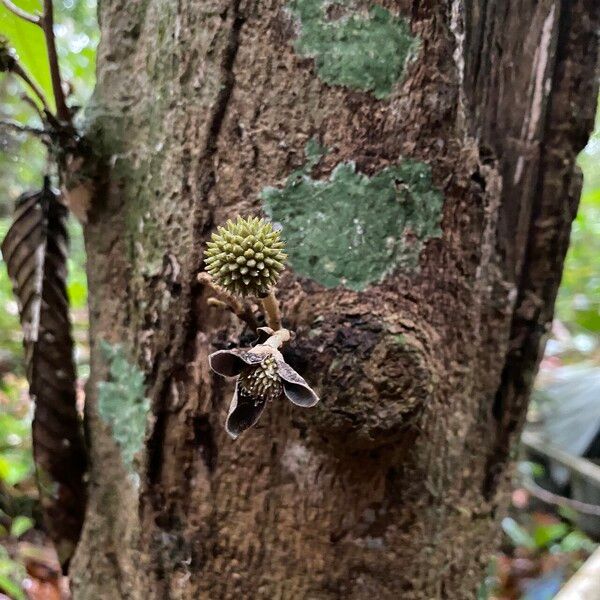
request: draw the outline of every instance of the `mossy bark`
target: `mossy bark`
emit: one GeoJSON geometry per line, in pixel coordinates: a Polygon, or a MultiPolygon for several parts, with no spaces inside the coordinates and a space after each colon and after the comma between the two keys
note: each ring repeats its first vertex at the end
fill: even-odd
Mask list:
{"type": "MultiPolygon", "coordinates": [[[[524,418],[530,388],[549,325],[581,182],[573,164],[592,126],[595,105],[600,7],[595,0],[521,0],[516,2],[384,0],[374,13],[367,2],[331,4],[318,18],[318,44],[300,44],[299,2],[224,0],[203,2],[101,1],[102,40],[98,58],[98,84],[89,116],[89,136],[105,166],[86,229],[91,311],[92,372],[87,388],[86,420],[91,454],[88,515],[71,573],[75,599],[278,598],[471,599],[482,580],[507,497],[511,453],[524,418]],[[347,278],[344,244],[330,244],[318,270],[298,246],[292,250],[305,272],[286,271],[280,287],[285,324],[298,334],[286,352],[287,361],[313,385],[323,399],[316,409],[302,410],[283,404],[269,406],[259,426],[232,442],[222,428],[233,386],[209,373],[207,355],[215,350],[248,339],[236,319],[206,304],[209,293],[197,280],[203,245],[216,225],[238,214],[260,214],[264,196],[277,192],[277,214],[297,233],[318,207],[292,213],[284,206],[290,175],[300,170],[305,188],[317,192],[322,181],[331,202],[352,185],[352,200],[366,192],[375,209],[343,219],[361,231],[375,231],[379,181],[387,216],[393,203],[442,196],[441,210],[403,210],[396,229],[385,223],[386,240],[368,250],[378,260],[397,247],[374,276],[347,278]],[[145,443],[132,462],[125,423],[114,436],[119,403],[112,403],[108,422],[98,410],[98,383],[115,380],[101,347],[119,347],[125,372],[144,373],[145,395],[131,401],[149,407],[145,443]],[[396,27],[397,36],[411,35],[412,56],[401,69],[393,60],[388,74],[368,59],[357,64],[376,71],[376,82],[346,63],[359,40],[396,27]],[[425,194],[415,194],[410,174],[390,180],[413,164],[432,177],[425,194]],[[332,52],[343,26],[343,53],[332,52]],[[397,260],[407,247],[417,258],[397,260]]],[[[335,233],[336,210],[323,210],[327,230],[335,233]]]]}

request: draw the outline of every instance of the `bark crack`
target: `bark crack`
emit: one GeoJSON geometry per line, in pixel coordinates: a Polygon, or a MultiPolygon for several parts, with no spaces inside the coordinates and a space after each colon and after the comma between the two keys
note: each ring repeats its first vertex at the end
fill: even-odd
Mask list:
{"type": "MultiPolygon", "coordinates": [[[[155,398],[153,410],[156,420],[147,445],[146,484],[143,496],[145,500],[140,506],[140,513],[149,510],[155,515],[161,514],[168,499],[168,491],[161,485],[166,440],[171,421],[170,396],[173,385],[189,379],[190,375],[187,366],[195,360],[198,326],[201,316],[197,311],[202,290],[195,277],[200,267],[202,245],[212,226],[212,214],[206,211],[210,194],[216,182],[214,159],[218,142],[235,84],[234,64],[238,51],[244,18],[240,12],[240,0],[233,0],[230,6],[221,16],[224,22],[231,21],[222,53],[220,87],[209,116],[205,145],[196,167],[199,197],[195,204],[192,220],[192,248],[189,261],[185,269],[188,285],[183,295],[182,302],[185,309],[170,343],[156,355],[153,371],[156,375],[151,396],[155,398]]],[[[210,414],[192,416],[194,444],[197,448],[210,476],[216,467],[217,454],[210,414]]],[[[152,553],[151,564],[157,581],[164,581],[162,573],[165,569],[164,554],[158,547],[152,553]]],[[[160,591],[161,597],[170,598],[168,587],[164,586],[160,591]]],[[[173,515],[182,499],[172,499],[176,504],[169,509],[173,515]]],[[[182,472],[187,470],[182,464],[182,472]]]]}
{"type": "MultiPolygon", "coordinates": [[[[149,490],[160,480],[166,430],[169,412],[167,406],[172,381],[178,377],[185,378],[186,364],[194,359],[197,328],[195,324],[199,316],[194,314],[198,299],[203,289],[196,283],[193,274],[199,270],[202,243],[212,225],[212,219],[206,216],[204,210],[208,197],[215,183],[215,168],[212,162],[217,149],[217,144],[235,83],[234,65],[239,46],[240,32],[245,20],[240,11],[240,0],[233,0],[232,5],[221,15],[224,21],[231,17],[231,25],[221,61],[221,86],[210,115],[208,132],[204,150],[198,162],[200,198],[197,202],[193,218],[193,241],[192,264],[188,268],[190,285],[188,289],[185,315],[175,335],[174,341],[162,352],[157,353],[155,362],[157,374],[154,387],[157,392],[154,410],[156,421],[148,445],[147,479],[149,490]]],[[[204,427],[201,432],[210,439],[196,441],[204,449],[213,449],[212,427],[204,427]]],[[[216,453],[210,451],[205,459],[210,472],[214,467],[216,453]]],[[[153,494],[152,503],[155,509],[159,511],[162,500],[159,493],[153,494]]]]}
{"type": "MultiPolygon", "coordinates": [[[[509,351],[505,361],[500,383],[492,407],[492,415],[496,423],[496,439],[487,461],[482,491],[488,501],[494,496],[510,454],[512,438],[522,428],[534,376],[543,350],[540,346],[551,322],[555,298],[559,287],[563,261],[568,245],[571,222],[575,215],[579,198],[577,186],[570,185],[574,176],[572,167],[577,153],[584,143],[593,113],[588,114],[589,125],[582,121],[580,129],[565,132],[558,114],[563,108],[564,98],[572,98],[579,85],[578,72],[565,68],[565,62],[578,56],[578,51],[586,47],[580,40],[586,35],[585,27],[580,27],[570,15],[571,9],[563,1],[556,23],[558,30],[557,50],[551,72],[555,84],[544,115],[545,127],[540,146],[542,150],[539,162],[536,190],[531,210],[527,236],[528,241],[521,266],[518,289],[518,296],[511,323],[509,351]],[[548,263],[560,263],[559,267],[549,268],[548,263]],[[566,201],[571,209],[564,211],[566,201]],[[546,276],[550,271],[554,277],[546,276]]],[[[548,19],[554,17],[554,4],[550,16],[545,20],[543,35],[548,38],[551,34],[547,29],[548,19]]],[[[581,57],[581,69],[585,69],[585,58],[581,57]]],[[[540,108],[533,106],[534,113],[540,108]]]]}

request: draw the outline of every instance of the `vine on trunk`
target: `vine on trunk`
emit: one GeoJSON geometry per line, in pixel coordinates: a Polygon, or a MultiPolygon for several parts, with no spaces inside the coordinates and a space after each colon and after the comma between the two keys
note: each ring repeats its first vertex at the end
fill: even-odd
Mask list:
{"type": "Polygon", "coordinates": [[[13,223],[2,244],[2,254],[18,300],[25,352],[25,362],[30,395],[35,404],[32,435],[38,487],[46,527],[56,546],[61,562],[67,563],[78,540],[84,517],[86,496],[84,478],[86,467],[86,457],[80,420],[76,407],[76,378],[66,285],[68,236],[66,226],[67,209],[59,203],[57,192],[51,189],[47,178],[42,191],[25,194],[18,200],[13,223]]]}
{"type": "Polygon", "coordinates": [[[85,481],[87,461],[81,422],[76,406],[76,376],[66,283],[68,243],[66,224],[69,208],[81,222],[86,222],[93,185],[93,165],[89,144],[73,124],[74,110],[68,106],[56,49],[52,0],[44,0],[42,14],[30,14],[8,0],[0,0],[8,10],[24,21],[40,27],[44,35],[55,107],[55,113],[41,88],[29,74],[5,39],[0,39],[0,72],[12,75],[22,82],[31,95],[23,95],[22,100],[35,108],[41,122],[41,128],[21,126],[11,121],[1,121],[0,125],[37,136],[48,149],[50,166],[55,166],[60,186],[60,193],[50,186],[50,174],[45,176],[43,189],[22,195],[17,201],[13,222],[2,244],[2,251],[18,302],[25,350],[25,359],[30,395],[35,404],[32,439],[37,481],[45,526],[56,547],[61,562],[66,569],[79,538],[83,523],[87,500],[85,481]]]}

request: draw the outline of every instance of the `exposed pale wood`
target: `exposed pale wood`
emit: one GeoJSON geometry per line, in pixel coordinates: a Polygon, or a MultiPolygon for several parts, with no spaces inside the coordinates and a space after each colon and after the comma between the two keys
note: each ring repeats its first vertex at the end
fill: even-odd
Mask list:
{"type": "Polygon", "coordinates": [[[559,592],[555,597],[555,600],[600,600],[600,548],[598,548],[559,592]]]}

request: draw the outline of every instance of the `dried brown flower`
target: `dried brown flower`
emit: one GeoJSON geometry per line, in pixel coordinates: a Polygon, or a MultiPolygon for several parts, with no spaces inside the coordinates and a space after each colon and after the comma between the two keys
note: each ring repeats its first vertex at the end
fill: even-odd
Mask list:
{"type": "Polygon", "coordinates": [[[313,407],[320,399],[303,378],[287,364],[278,348],[282,342],[282,336],[290,334],[285,330],[279,330],[276,334],[268,328],[260,328],[259,333],[259,343],[251,349],[235,349],[218,351],[210,355],[209,360],[211,369],[220,375],[227,377],[237,377],[236,386],[226,422],[226,429],[229,435],[235,439],[245,430],[254,425],[259,419],[267,403],[285,397],[294,404],[301,407],[313,407]]]}

